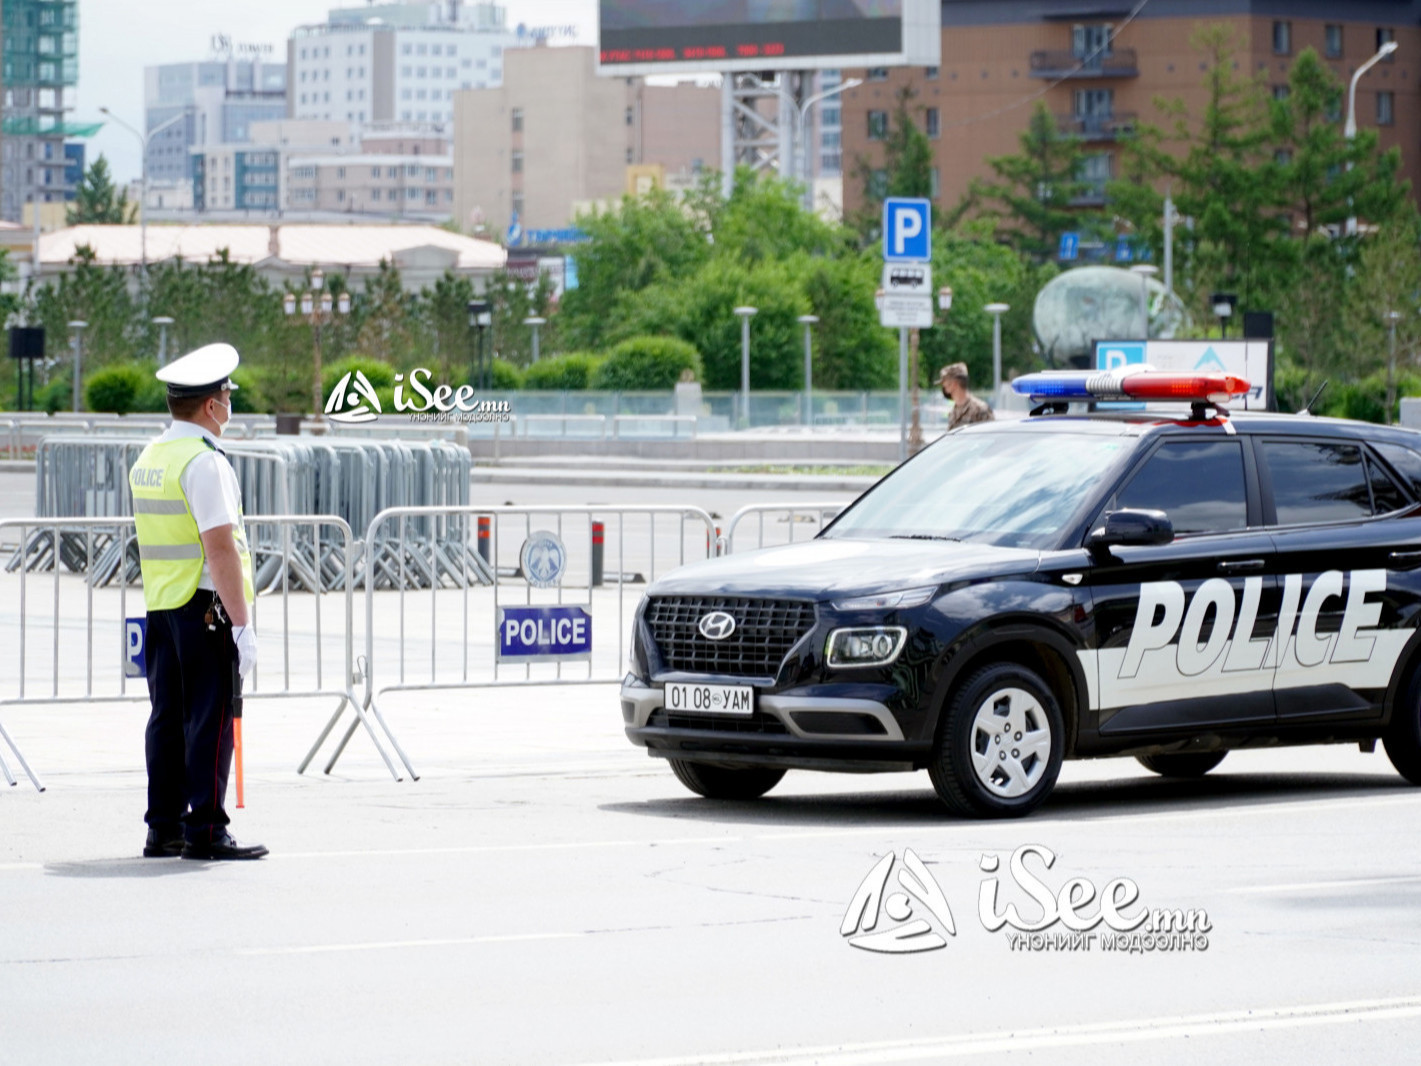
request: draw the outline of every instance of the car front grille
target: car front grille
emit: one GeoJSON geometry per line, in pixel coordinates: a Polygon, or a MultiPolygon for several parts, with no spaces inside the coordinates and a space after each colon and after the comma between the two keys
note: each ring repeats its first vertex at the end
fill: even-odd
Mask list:
{"type": "Polygon", "coordinates": [[[731,716],[674,714],[661,709],[652,712],[647,723],[648,727],[731,733],[786,735],[788,731],[784,724],[771,716],[758,713],[748,716],[731,716]]]}
{"type": "Polygon", "coordinates": [[[788,651],[815,625],[815,606],[812,602],[728,597],[652,597],[644,617],[667,668],[682,672],[740,677],[775,677],[788,651]],[[714,642],[700,633],[698,626],[703,616],[714,611],[724,611],[734,618],[737,626],[728,638],[714,642]]]}

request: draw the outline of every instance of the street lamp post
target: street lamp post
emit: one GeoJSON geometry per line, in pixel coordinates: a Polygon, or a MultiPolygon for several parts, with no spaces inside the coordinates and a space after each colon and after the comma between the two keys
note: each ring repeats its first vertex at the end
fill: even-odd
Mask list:
{"type": "Polygon", "coordinates": [[[81,409],[81,380],[82,358],[82,334],[88,323],[82,320],[68,321],[68,327],[72,333],[71,345],[73,353],[72,410],[77,414],[81,409]]]}
{"type": "Polygon", "coordinates": [[[791,156],[793,171],[801,177],[805,185],[804,204],[806,209],[813,210],[813,195],[808,163],[807,140],[804,134],[809,110],[814,104],[863,84],[863,79],[850,78],[838,85],[807,98],[801,105],[785,89],[759,82],[761,88],[771,89],[789,103],[794,119],[794,125],[791,134],[793,141],[791,156]]]}
{"type": "Polygon", "coordinates": [[[537,363],[540,357],[540,327],[546,324],[547,319],[536,316],[531,316],[523,320],[523,325],[531,327],[532,333],[532,362],[537,363]]]}
{"type": "MultiPolygon", "coordinates": [[[[1349,83],[1347,113],[1344,128],[1344,137],[1349,143],[1349,149],[1356,136],[1357,130],[1355,103],[1357,85],[1361,77],[1365,74],[1377,63],[1397,50],[1399,44],[1394,40],[1384,42],[1373,56],[1361,65],[1354,73],[1349,83]]],[[[1355,235],[1357,228],[1357,217],[1349,215],[1346,224],[1346,235],[1355,235]]],[[[1352,168],[1352,163],[1349,158],[1346,168],[1349,172],[1352,168]]]]}
{"type": "Polygon", "coordinates": [[[153,324],[157,325],[160,332],[158,354],[158,364],[160,368],[166,365],[166,341],[167,327],[174,323],[174,319],[167,316],[157,316],[152,319],[153,324]]]}
{"type": "Polygon", "coordinates": [[[741,428],[749,428],[750,417],[749,402],[750,364],[749,360],[750,344],[750,320],[757,312],[757,308],[750,306],[735,307],[734,313],[742,319],[742,363],[741,383],[742,403],[741,428]]]}
{"type": "Polygon", "coordinates": [[[1221,333],[1221,338],[1226,338],[1228,320],[1232,317],[1237,301],[1237,295],[1230,293],[1218,292],[1211,295],[1211,302],[1213,311],[1220,321],[1221,333]]]}
{"type": "Polygon", "coordinates": [[[1001,316],[1010,310],[1010,305],[1003,303],[989,303],[983,309],[993,317],[993,405],[997,403],[1000,390],[1002,373],[1001,358],[1001,316]]]}
{"type": "Polygon", "coordinates": [[[1393,418],[1393,411],[1396,403],[1395,386],[1396,340],[1397,323],[1403,318],[1401,312],[1392,310],[1385,313],[1384,318],[1387,323],[1389,336],[1389,349],[1387,369],[1386,404],[1385,423],[1391,425],[1393,418]]]}
{"type": "Polygon", "coordinates": [[[799,316],[798,321],[803,326],[804,344],[804,412],[803,423],[812,430],[813,426],[812,387],[812,350],[811,327],[819,321],[818,317],[810,314],[799,316]]]}
{"type": "MultiPolygon", "coordinates": [[[[318,267],[312,271],[310,281],[311,289],[299,295],[300,311],[312,325],[314,338],[312,392],[314,421],[319,422],[323,419],[322,349],[321,330],[323,323],[332,320],[335,310],[342,316],[349,314],[351,306],[349,291],[342,291],[337,302],[329,290],[324,289],[324,272],[318,267]]],[[[297,295],[289,292],[283,297],[283,307],[286,315],[295,315],[297,308],[297,295]]]]}
{"type": "Polygon", "coordinates": [[[476,365],[471,368],[470,381],[479,392],[487,391],[488,387],[484,367],[484,342],[485,332],[491,324],[490,302],[483,300],[470,300],[467,304],[468,319],[470,328],[476,331],[478,344],[476,365]]]}
{"type": "Polygon", "coordinates": [[[1159,272],[1158,268],[1150,264],[1137,264],[1130,267],[1130,271],[1140,277],[1142,289],[1142,339],[1149,340],[1149,306],[1150,298],[1149,281],[1151,277],[1159,272]]]}
{"type": "Polygon", "coordinates": [[[141,200],[139,212],[141,239],[141,268],[145,284],[147,279],[146,230],[148,185],[147,168],[148,144],[151,137],[170,126],[187,117],[187,109],[151,129],[145,134],[112,112],[109,108],[102,106],[98,110],[120,126],[136,136],[140,143],[142,152],[140,185],[141,191],[141,200]]]}

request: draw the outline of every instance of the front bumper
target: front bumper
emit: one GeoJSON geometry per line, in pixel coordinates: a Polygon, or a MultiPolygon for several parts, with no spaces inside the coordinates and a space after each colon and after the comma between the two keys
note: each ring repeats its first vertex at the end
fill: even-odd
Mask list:
{"type": "Polygon", "coordinates": [[[666,712],[662,685],[646,684],[629,674],[622,684],[621,697],[626,736],[655,756],[688,760],[858,772],[908,771],[924,765],[931,746],[907,741],[896,718],[885,704],[865,697],[828,694],[820,684],[809,692],[789,690],[775,693],[757,691],[754,712],[751,716],[676,714],[666,712]]]}

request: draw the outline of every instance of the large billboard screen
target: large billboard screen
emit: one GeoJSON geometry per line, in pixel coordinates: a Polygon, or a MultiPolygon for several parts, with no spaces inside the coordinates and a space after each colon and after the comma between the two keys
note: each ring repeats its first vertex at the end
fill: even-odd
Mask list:
{"type": "Polygon", "coordinates": [[[601,71],[608,74],[667,73],[687,71],[742,71],[915,64],[936,65],[940,51],[940,0],[600,0],[599,51],[601,71]]]}

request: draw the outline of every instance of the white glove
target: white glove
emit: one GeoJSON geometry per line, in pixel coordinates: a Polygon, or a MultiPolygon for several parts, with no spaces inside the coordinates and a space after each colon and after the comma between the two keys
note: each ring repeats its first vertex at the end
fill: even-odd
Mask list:
{"type": "Polygon", "coordinates": [[[257,643],[254,631],[250,625],[233,626],[232,634],[238,653],[238,668],[240,676],[244,682],[256,664],[257,658],[257,643]]]}

